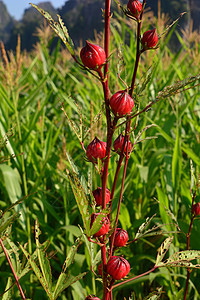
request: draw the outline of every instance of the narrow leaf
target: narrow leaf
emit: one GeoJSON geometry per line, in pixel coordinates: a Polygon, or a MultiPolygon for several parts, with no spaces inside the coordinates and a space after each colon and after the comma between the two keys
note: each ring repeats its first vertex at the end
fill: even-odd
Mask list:
{"type": "Polygon", "coordinates": [[[45,281],[49,291],[51,294],[52,288],[52,277],[50,264],[45,251],[44,245],[39,243],[39,236],[41,233],[40,229],[39,228],[39,224],[37,219],[36,217],[35,228],[35,238],[36,242],[37,252],[38,257],[41,270],[45,281]]]}
{"type": "Polygon", "coordinates": [[[162,263],[162,259],[163,259],[171,244],[173,239],[173,237],[170,237],[166,238],[164,242],[163,242],[158,250],[157,259],[156,257],[156,262],[155,266],[159,266],[160,264],[161,261],[162,263]]]}
{"type": "Polygon", "coordinates": [[[177,252],[172,255],[165,261],[158,264],[159,267],[166,266],[172,266],[183,267],[192,268],[196,268],[200,269],[200,264],[193,264],[189,261],[196,259],[200,259],[200,251],[196,250],[187,250],[183,251],[177,252]]]}
{"type": "Polygon", "coordinates": [[[67,268],[70,266],[73,261],[78,248],[80,244],[81,238],[82,240],[82,235],[78,237],[75,242],[73,246],[71,247],[66,259],[63,266],[63,271],[61,271],[65,273],[67,268]]]}
{"type": "Polygon", "coordinates": [[[82,273],[74,277],[69,278],[66,280],[65,281],[66,277],[66,274],[62,273],[61,274],[59,278],[62,277],[60,280],[60,281],[57,288],[54,292],[53,295],[53,299],[56,300],[61,293],[68,287],[72,285],[74,283],[78,281],[84,277],[87,273],[88,272],[83,272],[85,273],[82,273]]]}
{"type": "Polygon", "coordinates": [[[35,262],[30,255],[22,245],[20,245],[20,247],[22,251],[26,257],[30,264],[36,276],[40,282],[50,299],[53,299],[51,294],[49,290],[45,280],[42,275],[42,273],[41,273],[39,268],[38,267],[35,262]]]}
{"type": "Polygon", "coordinates": [[[54,21],[50,14],[45,11],[37,6],[37,5],[30,3],[32,6],[33,7],[41,13],[48,22],[50,26],[61,39],[64,43],[68,49],[70,51],[71,55],[75,55],[74,50],[74,46],[72,41],[70,37],[69,36],[67,28],[65,27],[63,22],[60,16],[58,15],[57,14],[59,22],[59,23],[54,21]]]}

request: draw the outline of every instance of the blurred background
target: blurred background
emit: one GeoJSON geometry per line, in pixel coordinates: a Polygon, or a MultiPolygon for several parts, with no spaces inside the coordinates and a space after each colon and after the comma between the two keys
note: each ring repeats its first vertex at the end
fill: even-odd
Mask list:
{"type": "MultiPolygon", "coordinates": [[[[69,1],[61,0],[44,1],[42,2],[33,0],[33,3],[38,5],[42,8],[50,13],[54,17],[59,13],[62,17],[69,31],[71,36],[76,45],[80,44],[82,40],[90,39],[94,39],[94,34],[103,30],[103,22],[101,10],[104,4],[104,0],[67,0],[69,1]]],[[[30,5],[28,0],[21,0],[16,2],[15,0],[0,0],[0,40],[3,41],[7,49],[15,49],[16,47],[18,34],[21,34],[21,45],[22,49],[31,50],[38,39],[35,29],[43,23],[43,19],[30,5]]],[[[146,10],[151,9],[152,13],[157,17],[159,13],[167,15],[172,20],[177,18],[182,11],[188,12],[179,23],[179,28],[185,29],[192,28],[194,30],[199,30],[200,10],[199,0],[166,0],[155,1],[147,1],[146,10]],[[159,2],[160,8],[158,5],[159,2]]],[[[116,3],[112,0],[113,10],[117,11],[116,3]]],[[[126,4],[127,0],[120,0],[121,4],[126,4]]],[[[176,42],[175,37],[170,43],[176,42]]]]}

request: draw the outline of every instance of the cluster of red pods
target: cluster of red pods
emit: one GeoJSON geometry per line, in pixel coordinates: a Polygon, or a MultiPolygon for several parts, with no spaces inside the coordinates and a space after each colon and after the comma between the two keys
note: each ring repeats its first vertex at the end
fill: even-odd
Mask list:
{"type": "MultiPolygon", "coordinates": [[[[106,55],[104,49],[99,46],[86,41],[86,45],[81,50],[80,57],[84,66],[89,69],[98,72],[100,75],[101,69],[106,62],[106,55]]],[[[134,100],[129,94],[127,89],[118,91],[111,96],[109,102],[110,107],[115,117],[120,118],[130,114],[134,106],[134,100]]],[[[107,260],[106,271],[107,275],[110,276],[111,280],[120,280],[128,274],[130,270],[129,262],[121,256],[112,256],[107,260]]],[[[98,160],[103,161],[106,155],[106,150],[107,144],[96,137],[87,147],[86,154],[88,160],[96,164],[98,160]]],[[[143,51],[154,48],[158,42],[158,36],[156,28],[146,31],[140,39],[143,51]]],[[[130,141],[125,143],[125,138],[121,133],[114,142],[113,145],[114,151],[119,154],[126,153],[131,153],[132,145],[130,141]]],[[[138,0],[129,0],[127,6],[127,13],[138,21],[143,9],[142,3],[138,0]]],[[[115,236],[111,235],[111,239],[114,239],[114,247],[116,248],[125,246],[129,238],[127,231],[120,228],[117,228],[115,232],[115,236]]],[[[110,228],[110,220],[106,215],[101,221],[102,226],[101,226],[100,230],[93,235],[94,238],[98,238],[107,234],[109,234],[110,228]]],[[[97,206],[102,206],[102,187],[96,187],[98,188],[92,192],[97,206]]],[[[110,200],[110,191],[106,188],[106,197],[105,199],[107,205],[110,200]]],[[[91,217],[91,226],[99,214],[100,213],[93,213],[91,217]]],[[[85,298],[85,300],[100,300],[100,298],[90,295],[85,298]]],[[[102,276],[102,269],[101,264],[98,266],[99,275],[102,276]]]]}

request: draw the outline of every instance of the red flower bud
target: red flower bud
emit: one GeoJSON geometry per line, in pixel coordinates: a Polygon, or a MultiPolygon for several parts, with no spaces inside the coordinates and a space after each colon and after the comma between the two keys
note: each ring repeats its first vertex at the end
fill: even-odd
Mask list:
{"type": "Polygon", "coordinates": [[[125,246],[129,238],[127,231],[123,229],[119,228],[117,228],[116,231],[114,241],[114,246],[117,247],[121,247],[125,246]]]}
{"type": "MultiPolygon", "coordinates": [[[[102,205],[102,189],[103,188],[99,187],[97,189],[92,192],[96,202],[97,207],[98,206],[102,205]]],[[[107,204],[110,200],[110,192],[107,188],[106,191],[105,199],[106,203],[107,204]]]]}
{"type": "Polygon", "coordinates": [[[93,295],[90,295],[86,297],[85,300],[101,300],[101,299],[93,295]]]}
{"type": "Polygon", "coordinates": [[[130,269],[130,265],[128,261],[122,257],[116,256],[112,256],[109,260],[107,264],[107,273],[113,277],[113,279],[118,280],[122,279],[123,278],[129,273],[130,269]]]}
{"type": "Polygon", "coordinates": [[[95,70],[99,70],[105,62],[106,58],[106,55],[104,49],[97,45],[91,44],[90,42],[86,41],[86,46],[81,49],[80,56],[82,61],[85,66],[91,69],[95,70]]]}
{"type": "Polygon", "coordinates": [[[138,0],[129,0],[128,4],[127,5],[128,11],[129,9],[131,13],[135,18],[139,19],[139,16],[142,10],[142,5],[140,1],[138,0]]]}
{"type": "Polygon", "coordinates": [[[149,30],[145,32],[144,32],[143,36],[141,40],[142,45],[144,50],[148,50],[147,49],[155,47],[157,45],[158,39],[157,29],[155,27],[153,30],[149,30]]]}
{"type": "MultiPolygon", "coordinates": [[[[102,226],[98,232],[93,235],[95,237],[99,237],[106,234],[106,232],[107,234],[110,228],[110,222],[108,218],[107,217],[103,217],[101,222],[102,226]]],[[[93,213],[91,217],[91,222],[90,227],[91,229],[92,225],[97,217],[100,213],[93,213]]]]}
{"type": "Polygon", "coordinates": [[[88,157],[89,161],[95,162],[96,163],[98,158],[101,159],[103,159],[105,157],[106,153],[106,142],[100,141],[96,136],[95,138],[88,146],[86,152],[86,156],[88,157]]]}
{"type": "Polygon", "coordinates": [[[130,96],[125,90],[123,90],[115,93],[110,99],[110,105],[112,110],[114,114],[120,117],[122,117],[131,112],[134,106],[134,101],[130,96]]]}
{"type": "MultiPolygon", "coordinates": [[[[121,133],[115,141],[114,141],[113,145],[114,149],[117,153],[121,153],[124,141],[124,137],[121,133]]],[[[128,152],[130,152],[131,151],[132,145],[129,139],[128,146],[128,152]]],[[[127,142],[124,147],[124,149],[123,153],[126,153],[127,146],[127,142]]]]}
{"type": "Polygon", "coordinates": [[[198,216],[200,215],[200,204],[198,201],[197,203],[192,205],[192,209],[191,210],[193,215],[198,216]]]}

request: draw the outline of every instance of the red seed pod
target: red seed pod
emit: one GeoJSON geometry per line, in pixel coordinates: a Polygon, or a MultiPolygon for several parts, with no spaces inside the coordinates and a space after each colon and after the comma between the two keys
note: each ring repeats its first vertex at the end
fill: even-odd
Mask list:
{"type": "Polygon", "coordinates": [[[104,49],[97,45],[95,45],[87,41],[86,42],[86,46],[81,49],[80,56],[82,61],[84,65],[90,69],[96,70],[96,71],[100,69],[105,62],[106,58],[106,55],[104,49]]]}
{"type": "MultiPolygon", "coordinates": [[[[124,141],[124,137],[121,133],[115,141],[114,141],[113,145],[114,149],[117,153],[121,153],[124,141]]],[[[128,146],[128,152],[130,152],[131,151],[132,145],[129,139],[128,146]]],[[[124,147],[124,149],[123,153],[126,153],[127,146],[127,142],[124,147]]]]}
{"type": "Polygon", "coordinates": [[[103,159],[105,157],[106,153],[106,142],[100,141],[96,136],[95,138],[88,146],[86,152],[86,156],[88,157],[89,161],[95,162],[96,163],[98,158],[101,159],[103,159]]]}
{"type": "Polygon", "coordinates": [[[90,295],[86,297],[85,300],[101,300],[101,299],[93,295],[90,295]]]}
{"type": "Polygon", "coordinates": [[[134,106],[134,101],[126,91],[127,90],[123,90],[115,93],[110,99],[110,105],[112,110],[114,114],[120,117],[122,117],[131,112],[134,106]]]}
{"type": "Polygon", "coordinates": [[[153,30],[149,30],[145,32],[144,32],[143,36],[141,40],[142,45],[144,50],[148,50],[147,49],[155,47],[157,45],[158,39],[157,29],[155,27],[153,30]]]}
{"type": "Polygon", "coordinates": [[[198,216],[200,215],[200,204],[198,201],[197,203],[192,205],[192,209],[191,210],[193,215],[198,216]]]}
{"type": "Polygon", "coordinates": [[[128,261],[122,257],[118,256],[112,256],[109,260],[107,264],[107,273],[113,277],[113,279],[118,280],[122,279],[123,278],[129,273],[130,269],[130,265],[128,261]]]}
{"type": "Polygon", "coordinates": [[[98,266],[98,272],[101,277],[102,275],[102,266],[101,262],[98,266]]]}
{"type": "Polygon", "coordinates": [[[140,1],[138,0],[129,0],[128,4],[127,5],[128,11],[129,9],[131,13],[135,18],[139,19],[139,16],[142,10],[142,5],[140,1]]]}
{"type": "Polygon", "coordinates": [[[125,246],[129,238],[127,231],[123,229],[119,228],[117,228],[116,231],[114,241],[114,246],[117,247],[121,247],[125,246]]]}
{"type": "MultiPolygon", "coordinates": [[[[98,206],[102,205],[102,189],[101,187],[97,187],[97,189],[92,192],[96,202],[97,207],[98,206]]],[[[106,203],[107,204],[110,200],[110,192],[107,188],[106,191],[105,199],[106,203]]]]}
{"type": "MultiPolygon", "coordinates": [[[[108,218],[107,217],[103,217],[101,222],[102,226],[98,232],[93,235],[95,237],[99,237],[103,235],[107,234],[110,228],[110,222],[108,218]]],[[[93,213],[91,217],[90,229],[92,226],[92,225],[97,217],[100,213],[93,213]]]]}

